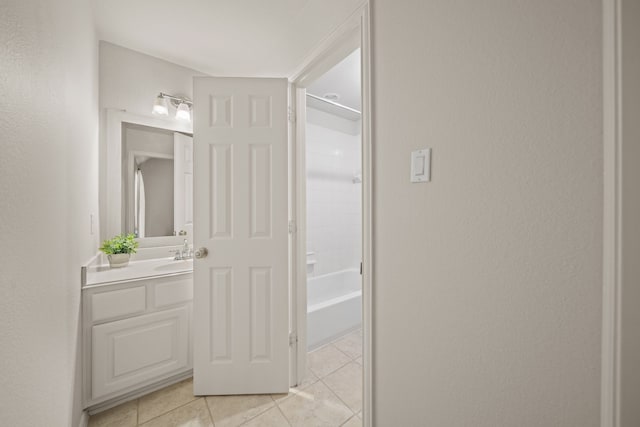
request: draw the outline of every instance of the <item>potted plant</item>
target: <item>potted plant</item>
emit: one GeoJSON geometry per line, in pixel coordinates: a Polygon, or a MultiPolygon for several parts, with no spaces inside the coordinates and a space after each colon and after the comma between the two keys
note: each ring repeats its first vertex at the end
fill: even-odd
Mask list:
{"type": "Polygon", "coordinates": [[[135,253],[139,243],[135,239],[135,234],[122,234],[112,238],[112,239],[105,240],[99,250],[106,254],[111,268],[125,267],[129,262],[131,254],[135,253]]]}

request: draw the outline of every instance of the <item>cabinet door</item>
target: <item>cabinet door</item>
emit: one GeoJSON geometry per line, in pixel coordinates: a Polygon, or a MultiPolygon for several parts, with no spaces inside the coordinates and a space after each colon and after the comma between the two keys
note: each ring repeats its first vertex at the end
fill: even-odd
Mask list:
{"type": "Polygon", "coordinates": [[[167,374],[189,368],[189,304],[177,308],[99,325],[92,328],[92,398],[94,399],[154,380],[167,374]]]}

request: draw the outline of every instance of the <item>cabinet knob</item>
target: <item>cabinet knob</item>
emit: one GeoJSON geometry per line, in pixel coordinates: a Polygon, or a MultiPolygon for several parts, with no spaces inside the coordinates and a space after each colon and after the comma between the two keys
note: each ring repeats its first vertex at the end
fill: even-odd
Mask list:
{"type": "Polygon", "coordinates": [[[208,251],[205,247],[197,249],[194,253],[194,255],[196,259],[201,259],[207,257],[208,253],[208,251]]]}

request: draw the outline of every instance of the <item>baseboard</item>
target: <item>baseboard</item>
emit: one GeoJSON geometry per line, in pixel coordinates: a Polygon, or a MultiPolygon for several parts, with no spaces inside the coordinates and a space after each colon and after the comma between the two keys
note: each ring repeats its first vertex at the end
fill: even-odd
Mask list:
{"type": "Polygon", "coordinates": [[[79,427],[87,427],[88,425],[89,419],[89,415],[87,411],[82,411],[82,414],[79,421],[78,426],[79,427]]]}

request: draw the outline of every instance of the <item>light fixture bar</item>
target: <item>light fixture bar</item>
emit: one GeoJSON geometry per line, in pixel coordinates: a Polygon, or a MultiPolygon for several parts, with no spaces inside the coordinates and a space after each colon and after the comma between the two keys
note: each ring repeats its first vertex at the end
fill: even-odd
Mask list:
{"type": "Polygon", "coordinates": [[[168,94],[161,92],[160,91],[159,97],[165,98],[170,100],[178,104],[180,103],[184,103],[188,105],[188,106],[192,106],[193,105],[192,101],[186,98],[179,97],[168,94]]]}

